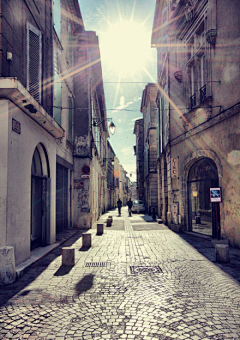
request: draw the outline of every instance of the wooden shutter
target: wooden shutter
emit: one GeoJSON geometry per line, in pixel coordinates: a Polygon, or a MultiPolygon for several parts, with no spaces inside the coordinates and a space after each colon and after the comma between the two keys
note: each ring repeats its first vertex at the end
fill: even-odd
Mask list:
{"type": "Polygon", "coordinates": [[[69,142],[73,143],[73,101],[71,97],[68,97],[68,105],[69,109],[68,116],[68,138],[69,142]]]}
{"type": "Polygon", "coordinates": [[[41,88],[42,68],[42,36],[39,30],[29,23],[27,23],[27,88],[31,95],[41,104],[41,88]]]}

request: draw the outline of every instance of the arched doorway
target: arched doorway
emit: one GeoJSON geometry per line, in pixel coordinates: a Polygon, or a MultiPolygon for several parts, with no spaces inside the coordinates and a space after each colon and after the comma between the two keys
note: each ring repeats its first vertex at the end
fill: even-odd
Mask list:
{"type": "Polygon", "coordinates": [[[49,164],[46,151],[43,145],[39,144],[35,149],[32,160],[31,175],[31,250],[37,247],[46,245],[48,243],[50,224],[50,178],[49,164]]]}
{"type": "Polygon", "coordinates": [[[209,158],[202,158],[194,163],[190,169],[188,177],[188,221],[189,231],[192,231],[211,236],[215,238],[220,236],[220,218],[219,205],[217,204],[210,203],[210,187],[217,187],[219,184],[218,173],[217,168],[214,162],[209,158]]]}

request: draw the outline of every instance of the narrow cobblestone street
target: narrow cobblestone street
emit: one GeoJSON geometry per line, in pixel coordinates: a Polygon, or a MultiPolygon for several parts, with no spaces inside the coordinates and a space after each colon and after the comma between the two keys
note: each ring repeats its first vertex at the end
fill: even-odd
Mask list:
{"type": "Polygon", "coordinates": [[[240,276],[239,257],[240,251],[232,250],[231,256],[232,264],[222,265],[214,264],[214,248],[208,247],[210,241],[196,239],[188,235],[176,234],[163,225],[152,220],[150,216],[134,214],[130,219],[127,215],[127,209],[123,207],[122,216],[118,216],[116,210],[102,216],[99,222],[105,221],[108,215],[113,215],[113,223],[111,227],[104,227],[104,234],[100,236],[96,235],[96,227],[88,231],[92,234],[92,248],[82,249],[81,230],[63,244],[75,248],[76,265],[71,268],[61,266],[61,246],[31,266],[17,282],[10,286],[0,287],[0,339],[73,339],[77,340],[98,339],[137,339],[146,340],[169,339],[197,340],[218,339],[240,339],[240,291],[239,282],[240,276]],[[204,249],[200,247],[201,242],[207,244],[204,249]]]}

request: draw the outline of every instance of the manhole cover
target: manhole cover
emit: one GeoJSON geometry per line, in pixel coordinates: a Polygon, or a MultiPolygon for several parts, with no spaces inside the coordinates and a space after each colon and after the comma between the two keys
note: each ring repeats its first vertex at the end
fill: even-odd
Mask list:
{"type": "Polygon", "coordinates": [[[148,273],[162,273],[162,271],[160,267],[158,266],[130,266],[131,274],[135,274],[148,273]]]}
{"type": "Polygon", "coordinates": [[[106,267],[107,263],[105,262],[86,262],[85,265],[85,267],[106,267]]]}

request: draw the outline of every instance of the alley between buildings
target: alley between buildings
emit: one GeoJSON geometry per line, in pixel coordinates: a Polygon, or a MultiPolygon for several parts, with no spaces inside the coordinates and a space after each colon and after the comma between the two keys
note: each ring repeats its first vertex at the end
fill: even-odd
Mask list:
{"type": "Polygon", "coordinates": [[[104,223],[109,215],[114,216],[111,228],[104,225],[104,235],[96,235],[96,225],[87,232],[92,234],[92,246],[87,249],[82,248],[82,230],[78,231],[62,245],[29,267],[18,281],[11,285],[0,288],[0,339],[56,339],[60,340],[67,339],[83,340],[92,339],[139,339],[143,340],[172,339],[206,340],[211,339],[240,339],[240,269],[236,267],[240,257],[240,250],[230,248],[230,264],[215,264],[214,253],[210,240],[206,239],[199,242],[197,238],[186,234],[176,234],[165,226],[154,221],[149,215],[135,214],[128,218],[127,208],[123,207],[121,216],[114,210],[102,216],[97,223],[104,223]],[[61,246],[73,247],[75,251],[75,267],[62,267],[61,246]]]}

